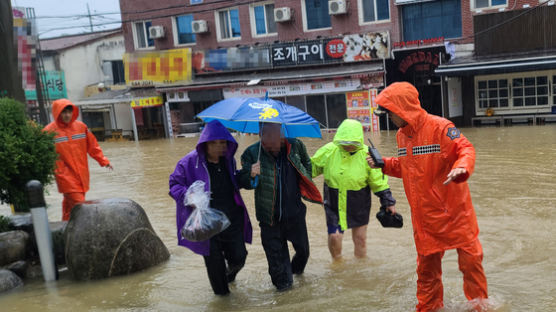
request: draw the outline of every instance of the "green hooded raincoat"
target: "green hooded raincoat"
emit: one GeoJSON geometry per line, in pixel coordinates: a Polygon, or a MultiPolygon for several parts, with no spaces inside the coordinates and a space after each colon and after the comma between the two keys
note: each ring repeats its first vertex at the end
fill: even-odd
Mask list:
{"type": "MultiPolygon", "coordinates": [[[[388,179],[380,169],[371,169],[366,160],[368,153],[368,148],[364,143],[363,127],[357,120],[345,119],[339,127],[333,141],[320,148],[311,159],[312,165],[312,176],[315,177],[324,174],[324,204],[326,209],[336,212],[339,224],[342,230],[367,224],[371,203],[371,191],[381,198],[381,205],[389,206],[395,204],[395,200],[393,199],[389,190],[388,179]],[[344,150],[340,145],[341,141],[357,142],[358,147],[356,151],[351,153],[344,150]]],[[[331,220],[327,214],[327,224],[331,220]]]]}

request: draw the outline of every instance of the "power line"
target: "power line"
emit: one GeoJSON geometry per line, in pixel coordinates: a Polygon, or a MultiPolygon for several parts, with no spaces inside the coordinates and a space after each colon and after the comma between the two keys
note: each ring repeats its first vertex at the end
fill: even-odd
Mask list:
{"type": "MultiPolygon", "coordinates": [[[[532,7],[517,15],[509,19],[481,31],[465,37],[454,40],[453,42],[456,42],[470,39],[504,25],[534,10],[547,4],[550,0],[546,0],[533,7],[532,7]]],[[[151,20],[177,16],[177,15],[174,11],[170,14],[165,14],[161,15],[138,18],[125,19],[120,21],[106,22],[94,24],[90,23],[89,27],[95,27],[111,25],[122,23],[122,24],[132,22],[143,21],[147,19],[151,20]]],[[[201,9],[185,12],[182,14],[195,14],[202,13],[236,7],[250,4],[260,2],[260,0],[249,0],[239,3],[235,3],[223,6],[216,9],[201,9]]],[[[184,8],[195,7],[193,6],[176,5],[167,7],[136,11],[132,12],[121,12],[122,17],[124,14],[131,15],[148,13],[157,11],[161,11],[179,8],[184,8]]],[[[66,26],[64,27],[55,27],[41,33],[42,34],[56,30],[64,30],[79,27],[86,27],[84,26],[66,26]]],[[[96,15],[97,16],[117,14],[118,13],[98,13],[96,14],[91,14],[90,16],[96,15]]],[[[229,2],[229,0],[221,0],[213,2],[209,4],[216,4],[224,2],[229,2]]],[[[77,16],[85,17],[89,18],[89,15],[74,15],[77,16]]],[[[47,18],[53,18],[52,16],[47,18]]]]}

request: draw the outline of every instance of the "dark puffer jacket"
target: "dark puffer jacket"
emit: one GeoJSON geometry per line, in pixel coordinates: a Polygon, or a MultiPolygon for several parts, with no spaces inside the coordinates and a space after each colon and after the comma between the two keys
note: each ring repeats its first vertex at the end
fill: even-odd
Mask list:
{"type": "MultiPolygon", "coordinates": [[[[242,168],[239,174],[239,179],[241,187],[248,189],[252,189],[250,172],[253,164],[257,162],[259,151],[261,151],[260,159],[261,167],[261,173],[258,184],[255,188],[255,199],[256,217],[258,221],[270,225],[274,225],[274,209],[278,185],[276,174],[277,169],[274,157],[259,147],[260,141],[246,148],[241,157],[242,168]]],[[[310,158],[303,143],[299,140],[291,138],[286,140],[287,159],[297,171],[299,175],[299,187],[301,195],[304,199],[314,202],[322,203],[322,198],[318,189],[312,181],[311,176],[312,171],[310,158]]]]}

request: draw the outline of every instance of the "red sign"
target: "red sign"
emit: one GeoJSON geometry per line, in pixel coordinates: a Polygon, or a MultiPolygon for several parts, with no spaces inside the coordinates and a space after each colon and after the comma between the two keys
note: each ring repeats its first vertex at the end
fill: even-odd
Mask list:
{"type": "Polygon", "coordinates": [[[345,53],[346,49],[346,45],[343,41],[342,39],[335,39],[333,40],[332,40],[326,44],[326,52],[330,57],[334,58],[338,58],[342,57],[345,53]]]}
{"type": "MultiPolygon", "coordinates": [[[[435,53],[428,51],[427,52],[423,51],[417,51],[408,55],[402,60],[400,62],[398,66],[399,71],[405,74],[408,69],[415,64],[423,63],[432,65],[432,68],[436,68],[439,64],[439,53],[435,53]]],[[[420,67],[419,70],[424,70],[424,67],[420,67]]]]}
{"type": "Polygon", "coordinates": [[[444,37],[438,37],[436,38],[423,39],[417,40],[407,41],[397,42],[393,43],[393,48],[401,48],[415,46],[419,46],[428,45],[436,43],[443,43],[444,41],[444,37]]]}

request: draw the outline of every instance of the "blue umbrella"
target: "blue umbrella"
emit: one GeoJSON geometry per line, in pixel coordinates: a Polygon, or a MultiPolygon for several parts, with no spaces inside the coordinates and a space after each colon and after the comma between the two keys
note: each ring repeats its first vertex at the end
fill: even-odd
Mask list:
{"type": "Polygon", "coordinates": [[[322,138],[318,121],[303,111],[297,108],[275,100],[266,98],[231,98],[217,102],[196,116],[205,122],[209,122],[215,119],[220,121],[225,127],[244,133],[259,133],[259,123],[263,122],[280,123],[286,137],[311,137],[322,138]]]}

